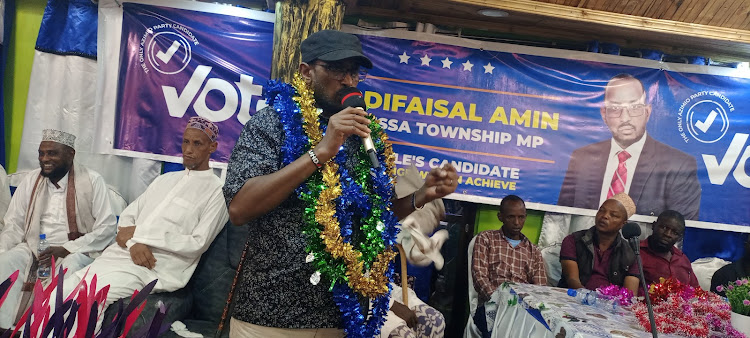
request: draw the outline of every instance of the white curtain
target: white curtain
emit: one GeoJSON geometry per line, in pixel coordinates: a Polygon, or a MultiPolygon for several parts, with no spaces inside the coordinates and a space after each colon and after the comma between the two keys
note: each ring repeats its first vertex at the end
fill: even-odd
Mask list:
{"type": "MultiPolygon", "coordinates": [[[[104,116],[113,112],[105,112],[98,109],[101,76],[97,71],[102,68],[96,61],[77,56],[63,56],[36,51],[32,69],[19,158],[17,175],[12,176],[10,184],[16,186],[24,173],[39,167],[37,152],[42,130],[48,128],[59,129],[76,135],[76,161],[102,174],[108,184],[112,187],[129,202],[137,198],[161,171],[161,162],[105,154],[100,150],[106,148],[106,144],[99,144],[111,139],[111,127],[104,124],[114,120],[114,116],[104,116]]],[[[107,45],[100,36],[98,48],[101,55],[103,49],[120,47],[107,45]]],[[[104,62],[103,58],[99,56],[99,62],[104,62]]]]}

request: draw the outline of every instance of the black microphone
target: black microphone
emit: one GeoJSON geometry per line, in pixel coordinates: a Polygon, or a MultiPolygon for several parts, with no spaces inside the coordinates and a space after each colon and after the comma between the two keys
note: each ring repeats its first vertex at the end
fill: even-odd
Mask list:
{"type": "Polygon", "coordinates": [[[625,224],[625,225],[622,229],[622,234],[624,238],[628,240],[628,242],[635,253],[639,256],[639,250],[640,246],[639,237],[641,234],[641,230],[639,224],[632,222],[630,222],[625,224]]]}
{"type": "Polygon", "coordinates": [[[629,222],[622,228],[622,235],[628,242],[630,246],[634,251],[639,268],[640,276],[639,278],[645,294],[645,297],[649,314],[649,318],[651,327],[652,337],[657,338],[658,334],[656,329],[656,325],[653,313],[653,309],[645,281],[642,262],[640,255],[640,242],[639,237],[641,233],[640,227],[637,223],[629,222]]]}
{"type": "MultiPolygon", "coordinates": [[[[366,105],[361,91],[354,87],[345,87],[338,92],[337,95],[340,99],[339,101],[343,107],[351,107],[366,110],[366,105]]],[[[372,167],[378,169],[380,166],[374,144],[371,137],[369,136],[362,138],[363,145],[370,159],[372,167]]]]}

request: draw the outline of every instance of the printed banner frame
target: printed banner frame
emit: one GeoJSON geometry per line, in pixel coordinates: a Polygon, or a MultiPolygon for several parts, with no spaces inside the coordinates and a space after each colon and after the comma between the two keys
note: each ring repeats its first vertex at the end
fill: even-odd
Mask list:
{"type": "MultiPolygon", "coordinates": [[[[364,81],[365,86],[359,85],[366,93],[369,89],[375,92],[392,90],[391,98],[399,91],[393,88],[402,88],[408,86],[428,86],[446,88],[452,88],[449,82],[440,82],[441,77],[432,77],[433,81],[421,79],[430,77],[435,70],[430,68],[446,68],[452,64],[457,65],[467,59],[460,59],[459,54],[468,52],[453,47],[465,47],[489,53],[495,51],[499,53],[512,54],[518,59],[526,60],[538,57],[546,57],[557,58],[561,62],[587,62],[601,64],[605,67],[618,68],[636,69],[640,72],[637,77],[644,77],[647,79],[640,79],[648,86],[652,86],[653,78],[660,77],[676,77],[680,77],[680,82],[676,80],[678,84],[700,82],[694,80],[702,75],[711,75],[711,79],[720,83],[730,81],[736,82],[734,94],[741,93],[730,98],[720,93],[713,94],[707,90],[703,93],[699,90],[695,90],[693,95],[685,95],[674,105],[675,115],[681,103],[680,116],[685,113],[685,119],[680,127],[684,132],[691,126],[687,122],[691,96],[693,100],[702,98],[712,98],[719,103],[725,102],[724,108],[728,111],[733,108],[731,102],[739,102],[746,93],[737,91],[743,83],[747,82],[749,74],[746,70],[715,67],[665,63],[656,61],[608,55],[532,47],[475,41],[450,37],[419,33],[390,30],[386,31],[375,31],[363,30],[352,27],[346,27],[347,31],[361,35],[366,54],[377,59],[373,60],[376,64],[376,68],[382,64],[383,55],[388,55],[392,58],[397,56],[405,58],[410,57],[409,61],[417,61],[416,65],[421,64],[422,68],[417,67],[409,69],[422,78],[417,79],[413,76],[407,79],[396,79],[383,75],[385,71],[374,70],[368,78],[383,82],[388,82],[388,86],[368,85],[368,81],[364,81]],[[377,48],[368,50],[368,40],[372,40],[371,37],[380,37],[394,39],[401,39],[407,41],[401,44],[413,46],[413,52],[399,55],[402,51],[395,53],[385,43],[381,44],[376,42],[377,48]],[[441,48],[449,55],[454,54],[446,58],[445,54],[438,53],[441,48]],[[426,55],[430,55],[431,60],[419,60],[426,55]],[[425,67],[425,62],[430,63],[430,67],[425,67]],[[443,44],[451,46],[442,46],[438,44],[443,44]],[[421,50],[421,54],[415,50],[421,50]]],[[[728,182],[734,180],[732,176],[742,177],[741,166],[736,164],[742,162],[746,157],[735,156],[735,165],[731,166],[731,171],[740,171],[739,176],[735,173],[727,175],[720,172],[728,167],[729,160],[722,162],[726,154],[731,155],[732,151],[728,151],[727,146],[733,147],[737,151],[736,145],[740,143],[746,121],[739,116],[740,121],[733,121],[734,125],[740,127],[729,133],[720,145],[708,151],[703,147],[701,151],[692,152],[691,154],[698,164],[697,174],[703,187],[702,214],[704,209],[714,211],[711,219],[722,218],[715,216],[718,210],[725,210],[720,203],[714,202],[706,204],[706,200],[713,200],[718,196],[722,196],[722,189],[717,189],[712,185],[706,188],[710,181],[723,178],[728,182]],[[711,176],[707,171],[704,157],[708,158],[711,165],[711,176]],[[737,134],[740,140],[734,140],[732,134],[737,134]]],[[[721,222],[713,221],[694,221],[688,221],[688,226],[711,229],[745,232],[750,232],[750,228],[744,226],[750,223],[750,215],[746,211],[739,209],[731,220],[721,219],[721,222]]],[[[595,216],[596,211],[588,208],[597,208],[597,206],[584,208],[557,205],[553,202],[537,202],[533,198],[527,204],[529,208],[540,210],[595,216]]],[[[413,133],[414,126],[416,119],[403,114],[408,108],[399,106],[401,116],[404,119],[388,127],[391,138],[395,140],[394,148],[397,153],[402,152],[404,148],[399,146],[408,146],[410,142],[403,142],[403,138],[393,131],[402,126],[403,120],[408,120],[413,133]]],[[[502,196],[484,196],[477,194],[455,193],[449,197],[453,199],[488,204],[498,204],[502,196]]],[[[394,111],[384,111],[385,104],[380,102],[387,94],[381,94],[379,98],[372,99],[372,94],[368,103],[375,106],[374,113],[380,118],[390,119],[397,115],[394,111]]],[[[592,135],[582,135],[592,140],[602,140],[602,136],[590,136],[595,134],[610,133],[599,117],[599,127],[588,125],[583,126],[582,130],[592,135]]],[[[748,195],[749,190],[743,186],[737,186],[738,178],[733,187],[726,190],[725,202],[748,195]]],[[[674,148],[685,148],[675,141],[680,138],[687,139],[694,144],[699,143],[686,132],[681,136],[676,133],[669,135],[665,141],[674,148]]],[[[649,135],[651,135],[652,124],[658,124],[655,128],[660,131],[665,128],[672,128],[677,129],[677,123],[661,121],[657,122],[651,121],[649,125],[649,135]]],[[[445,147],[440,147],[430,141],[412,142],[421,147],[425,147],[446,151],[445,147]]],[[[655,220],[655,215],[636,215],[630,219],[638,221],[649,222],[655,220]]],[[[691,124],[709,121],[708,117],[696,113],[691,116],[691,124]]],[[[408,106],[413,96],[420,96],[416,94],[412,96],[405,94],[404,103],[398,101],[399,105],[408,106]]],[[[582,144],[568,145],[569,149],[565,151],[568,157],[573,150],[582,144]]],[[[591,100],[586,102],[587,109],[600,109],[593,106],[591,100]]],[[[468,107],[465,114],[469,120],[473,118],[468,107]]],[[[742,109],[737,107],[738,113],[731,117],[737,119],[742,109]]],[[[492,91],[487,88],[472,88],[479,91],[492,91]]],[[[604,78],[600,85],[602,89],[608,78],[604,78]]],[[[415,150],[416,156],[411,156],[412,160],[421,153],[415,150]]],[[[404,74],[407,70],[391,73],[404,74]]],[[[529,194],[523,192],[522,196],[526,199],[529,194]]],[[[427,110],[427,106],[423,101],[422,108],[427,110]]],[[[419,92],[419,89],[409,88],[414,92],[419,92]]],[[[726,118],[719,118],[727,125],[726,118]]],[[[395,45],[401,43],[397,40],[393,40],[395,45]]],[[[418,107],[410,112],[419,112],[418,107]]],[[[451,80],[451,75],[443,77],[451,80]]],[[[476,111],[480,110],[478,102],[476,111]]],[[[479,113],[475,113],[474,117],[478,117],[479,113]]],[[[465,118],[458,122],[466,122],[465,118]]],[[[658,135],[659,140],[665,138],[658,135]]],[[[387,123],[380,122],[384,127],[387,123]]],[[[498,59],[499,62],[507,61],[498,59]]],[[[743,148],[738,150],[743,153],[743,148]]],[[[464,106],[470,106],[464,102],[464,106]]],[[[423,120],[426,116],[420,116],[423,120]]],[[[430,156],[424,156],[427,160],[430,156]]],[[[463,190],[459,185],[459,191],[463,190]]],[[[651,87],[646,89],[652,91],[651,87]]],[[[406,162],[401,159],[402,164],[406,162]]],[[[556,191],[551,193],[557,195],[556,191]]],[[[422,133],[427,129],[423,128],[422,133]]],[[[678,95],[674,95],[676,100],[678,95]]],[[[391,104],[395,100],[391,99],[391,104]]]]}
{"type": "MultiPolygon", "coordinates": [[[[245,88],[235,88],[239,112],[250,110],[248,114],[241,114],[247,118],[264,105],[263,100],[259,100],[261,86],[266,82],[270,73],[270,66],[273,24],[275,20],[274,14],[236,7],[224,5],[174,0],[159,0],[153,1],[136,0],[122,1],[123,5],[142,5],[160,7],[206,15],[218,15],[236,18],[245,22],[249,19],[270,24],[263,29],[269,32],[268,47],[260,51],[267,54],[265,70],[251,74],[242,71],[245,67],[234,65],[228,60],[215,60],[207,73],[205,69],[199,69],[206,75],[200,85],[199,90],[189,102],[190,107],[181,118],[183,125],[190,116],[195,116],[194,106],[202,94],[205,102],[204,112],[219,111],[224,98],[205,93],[226,87],[219,80],[245,88]],[[235,72],[231,82],[222,78],[231,78],[225,75],[216,77],[212,74],[218,71],[228,74],[235,72]],[[247,101],[242,98],[243,93],[253,98],[247,101]],[[210,83],[213,87],[207,88],[210,83]]],[[[168,139],[171,149],[166,152],[160,150],[147,152],[130,150],[118,143],[118,115],[121,90],[119,83],[120,78],[121,54],[128,52],[120,50],[124,15],[123,7],[104,4],[100,7],[100,15],[105,18],[106,29],[100,29],[99,41],[111,46],[99,52],[101,75],[102,79],[98,97],[103,129],[98,138],[98,152],[163,161],[181,163],[178,145],[175,149],[174,140],[168,139]]],[[[225,169],[229,154],[244,123],[240,122],[223,129],[220,123],[220,141],[218,154],[213,155],[210,163],[210,167],[225,169]]],[[[173,85],[175,99],[184,92],[184,88],[189,82],[186,77],[181,85],[173,85]]],[[[239,118],[237,111],[228,120],[235,120],[239,118]]],[[[167,45],[162,52],[164,54],[170,52],[167,45]]],[[[213,44],[212,48],[216,48],[215,41],[208,41],[213,44]]],[[[156,140],[160,135],[154,135],[156,140]]],[[[136,143],[130,142],[131,147],[136,143]]]]}
{"type": "MultiPolygon", "coordinates": [[[[638,69],[636,76],[650,88],[657,74],[669,74],[669,76],[681,76],[683,80],[708,75],[718,78],[729,77],[738,80],[750,78],[748,72],[744,70],[715,67],[664,63],[650,60],[600,54],[485,42],[431,34],[391,30],[378,31],[362,30],[346,25],[343,30],[358,34],[365,40],[377,38],[399,39],[425,50],[444,48],[457,53],[467,53],[462,48],[477,50],[490,54],[520,55],[516,62],[532,64],[529,60],[538,60],[542,58],[554,58],[556,62],[564,62],[579,66],[587,62],[600,64],[604,67],[632,67],[628,69],[638,69]]],[[[101,102],[102,124],[107,129],[102,133],[101,152],[175,162],[180,162],[179,157],[114,149],[114,114],[117,104],[112,98],[112,93],[117,93],[117,66],[120,62],[118,52],[108,47],[106,51],[100,51],[100,66],[103,70],[101,77],[103,78],[100,98],[101,102]]],[[[233,7],[202,3],[188,3],[172,0],[163,0],[159,1],[130,1],[130,3],[151,4],[221,14],[227,14],[231,8],[232,15],[239,14],[248,18],[270,22],[274,20],[273,14],[240,9],[233,7]]],[[[729,162],[723,163],[724,157],[731,152],[726,152],[726,145],[722,144],[717,151],[692,154],[699,164],[698,173],[703,190],[702,200],[719,195],[714,192],[707,194],[705,186],[710,179],[705,172],[706,158],[713,159],[713,169],[719,169],[730,172],[723,177],[731,181],[733,176],[731,172],[739,170],[734,164],[742,162],[743,150],[739,151],[731,168],[725,170],[729,162]]],[[[595,215],[595,210],[590,209],[556,205],[552,199],[546,199],[523,192],[522,197],[531,196],[527,205],[531,209],[587,215],[595,215]]],[[[740,215],[741,222],[733,221],[728,222],[688,221],[688,226],[711,229],[746,232],[750,232],[750,227],[745,226],[750,220],[747,215],[740,215]]],[[[407,143],[417,144],[438,153],[448,148],[461,148],[450,142],[439,143],[437,139],[430,141],[410,142],[404,139],[400,139],[398,133],[389,132],[397,150],[411,146],[407,143]]],[[[115,25],[121,28],[107,30],[107,36],[100,34],[100,40],[121,36],[122,11],[117,12],[116,8],[100,8],[100,13],[109,18],[108,25],[115,25]]],[[[463,193],[459,192],[448,197],[452,199],[488,204],[499,204],[501,196],[490,196],[474,193],[463,193]]],[[[608,130],[600,121],[599,125],[588,124],[583,128],[586,132],[582,137],[586,144],[604,139],[600,136],[608,130]]],[[[458,109],[456,114],[463,114],[467,118],[451,126],[469,128],[472,122],[471,118],[477,118],[480,114],[485,113],[483,122],[487,121],[486,111],[480,111],[478,107],[472,112],[468,103],[462,109],[458,109]]],[[[375,92],[368,81],[385,81],[385,77],[376,62],[376,69],[371,74],[372,76],[359,87],[365,91],[375,92]]],[[[438,81],[423,81],[411,79],[394,85],[395,81],[389,81],[389,89],[407,86],[422,86],[426,83],[438,84],[438,81]]],[[[561,167],[562,160],[550,160],[543,157],[526,156],[517,153],[493,155],[503,155],[505,159],[516,160],[520,158],[541,160],[535,162],[554,161],[561,167]]],[[[384,50],[373,49],[364,40],[365,53],[374,58],[383,57],[384,50]]],[[[573,150],[582,146],[581,142],[569,142],[561,152],[568,154],[558,158],[570,157],[573,150]]],[[[472,91],[470,95],[481,95],[473,92],[482,92],[500,95],[506,95],[507,91],[488,88],[474,88],[482,90],[472,91]]],[[[594,97],[583,101],[589,112],[599,109],[596,105],[600,99],[594,97]]],[[[663,139],[660,135],[654,138],[676,148],[681,149],[673,135],[663,139]]],[[[458,59],[457,55],[428,61],[438,65],[443,61],[449,66],[458,59]]],[[[706,116],[700,117],[682,125],[683,130],[693,129],[697,122],[707,122],[706,116]]],[[[460,90],[465,89],[443,81],[441,90],[460,90]]],[[[539,136],[545,142],[550,137],[539,130],[528,133],[529,137],[539,136]]],[[[651,215],[637,215],[631,219],[639,221],[651,221],[655,218],[651,215]]],[[[530,117],[528,122],[534,124],[545,119],[543,108],[539,113],[540,118],[530,117]]],[[[729,132],[723,142],[728,144],[733,143],[729,140],[740,133],[736,130],[729,132]]],[[[521,101],[545,98],[543,93],[537,97],[517,95],[521,101]]],[[[382,114],[383,109],[382,102],[380,107],[373,110],[378,117],[388,118],[387,114],[382,114]]],[[[556,121],[558,127],[566,123],[565,114],[560,114],[556,121]]],[[[660,121],[658,128],[678,128],[669,123],[660,121]]],[[[518,119],[524,119],[522,112],[529,109],[518,106],[518,119]]],[[[550,120],[557,108],[548,109],[547,125],[550,120]]],[[[417,76],[429,75],[428,69],[418,69],[417,76]]],[[[225,168],[226,163],[212,162],[212,167],[225,168]]],[[[743,196],[744,190],[734,189],[735,196],[743,196]]],[[[411,53],[412,61],[425,62],[418,59],[419,55],[411,53]]],[[[546,182],[548,186],[560,185],[560,182],[546,182]]],[[[371,104],[378,100],[371,94],[369,98],[371,104]]],[[[728,101],[739,102],[740,99],[729,97],[728,101]]],[[[505,136],[498,134],[494,137],[497,141],[505,136]]],[[[506,118],[512,119],[509,108],[506,118]]],[[[557,191],[550,191],[545,193],[557,195],[557,191]]],[[[701,206],[701,214],[705,208],[715,206],[701,206]]],[[[422,126],[426,133],[429,126],[422,126]]],[[[707,93],[695,98],[707,97],[707,93]]],[[[406,163],[402,156],[399,162],[406,163]]],[[[657,135],[659,133],[652,133],[649,128],[649,134],[657,135]]],[[[447,110],[455,110],[455,105],[447,110]]],[[[491,154],[491,152],[480,152],[484,154],[491,154]]],[[[400,104],[408,105],[408,101],[400,104]]],[[[414,119],[408,123],[416,123],[414,119]]],[[[603,86],[601,78],[599,85],[603,86]]],[[[473,67],[484,66],[477,64],[473,67]]],[[[556,179],[561,182],[562,177],[556,179]]]]}

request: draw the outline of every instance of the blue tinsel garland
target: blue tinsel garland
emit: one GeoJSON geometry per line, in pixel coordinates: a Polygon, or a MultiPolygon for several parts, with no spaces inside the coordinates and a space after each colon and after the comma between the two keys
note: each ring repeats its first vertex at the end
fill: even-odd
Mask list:
{"type": "MultiPolygon", "coordinates": [[[[352,236],[353,219],[357,218],[363,221],[371,219],[369,226],[378,226],[377,221],[382,222],[383,229],[376,244],[383,247],[391,247],[396,243],[397,227],[397,219],[389,207],[393,192],[393,184],[384,166],[366,171],[368,177],[360,176],[360,181],[370,179],[375,200],[369,197],[363,188],[364,182],[359,182],[345,167],[347,150],[343,149],[333,159],[340,166],[338,171],[342,191],[339,199],[336,203],[336,216],[340,223],[341,235],[345,242],[351,242],[352,236]]],[[[304,132],[302,115],[299,107],[293,98],[297,94],[293,86],[279,81],[270,81],[264,88],[263,95],[269,105],[273,107],[279,115],[285,134],[285,141],[282,147],[282,161],[285,166],[297,159],[310,149],[309,139],[304,132]]],[[[357,296],[347,283],[338,281],[332,287],[333,297],[341,313],[344,329],[348,337],[373,337],[379,335],[389,308],[391,285],[387,285],[389,292],[374,299],[371,317],[367,321],[363,315],[357,296]]],[[[382,131],[377,125],[373,137],[381,164],[386,162],[383,150],[385,146],[379,136],[382,131]]],[[[295,190],[301,198],[308,190],[306,182],[295,190]]],[[[369,163],[364,152],[360,151],[357,161],[360,165],[369,163]]],[[[391,281],[395,263],[391,262],[386,272],[387,279],[391,281]]],[[[320,127],[325,132],[325,126],[320,127]]],[[[371,243],[376,239],[370,239],[371,243]]]]}

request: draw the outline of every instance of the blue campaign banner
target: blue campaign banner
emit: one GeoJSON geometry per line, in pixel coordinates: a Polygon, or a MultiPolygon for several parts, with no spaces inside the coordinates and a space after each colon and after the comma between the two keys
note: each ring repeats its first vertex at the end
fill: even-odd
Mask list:
{"type": "Polygon", "coordinates": [[[260,98],[262,87],[268,80],[272,56],[273,20],[270,14],[235,8],[232,15],[134,3],[123,3],[122,31],[114,149],[181,157],[182,131],[191,116],[201,116],[215,122],[220,130],[219,147],[210,160],[226,163],[244,123],[258,110],[265,106],[265,101],[260,98]]]}
{"type": "Polygon", "coordinates": [[[453,162],[462,178],[456,193],[464,196],[494,199],[513,194],[551,210],[596,209],[612,193],[625,191],[635,200],[638,215],[654,216],[667,209],[678,210],[689,220],[740,225],[750,225],[750,211],[743,205],[750,197],[748,169],[750,122],[750,82],[747,78],[665,70],[653,65],[649,67],[536,55],[495,51],[475,43],[469,46],[364,34],[359,34],[365,52],[375,65],[359,88],[363,91],[368,105],[392,139],[399,167],[415,165],[424,173],[445,162],[453,162]]]}

